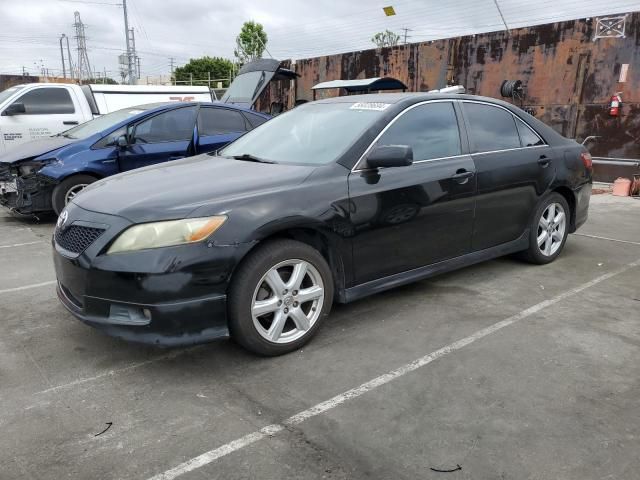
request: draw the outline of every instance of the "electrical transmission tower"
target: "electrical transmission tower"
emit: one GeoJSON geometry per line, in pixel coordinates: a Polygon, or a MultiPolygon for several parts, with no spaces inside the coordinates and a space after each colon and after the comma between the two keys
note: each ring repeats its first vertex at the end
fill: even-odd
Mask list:
{"type": "Polygon", "coordinates": [[[85,26],[81,19],[80,14],[77,10],[74,14],[75,20],[74,25],[76,34],[75,35],[77,46],[77,59],[76,66],[77,78],[80,80],[88,79],[92,77],[92,72],[87,51],[85,31],[85,26]]]}
{"type": "Polygon", "coordinates": [[[124,21],[126,40],[126,52],[124,58],[125,62],[122,64],[123,57],[121,55],[121,73],[123,80],[126,78],[128,83],[132,85],[136,83],[136,79],[140,77],[140,60],[136,52],[134,31],[133,28],[129,28],[129,23],[127,5],[127,0],[122,0],[122,5],[124,13],[124,21]]]}

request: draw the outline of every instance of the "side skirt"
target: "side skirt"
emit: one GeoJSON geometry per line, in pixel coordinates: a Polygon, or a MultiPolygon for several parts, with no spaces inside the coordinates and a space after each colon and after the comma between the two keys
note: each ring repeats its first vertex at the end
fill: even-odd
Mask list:
{"type": "Polygon", "coordinates": [[[341,291],[338,298],[339,303],[348,303],[364,297],[441,274],[527,249],[529,245],[529,228],[517,239],[510,242],[429,265],[367,282],[341,291]]]}

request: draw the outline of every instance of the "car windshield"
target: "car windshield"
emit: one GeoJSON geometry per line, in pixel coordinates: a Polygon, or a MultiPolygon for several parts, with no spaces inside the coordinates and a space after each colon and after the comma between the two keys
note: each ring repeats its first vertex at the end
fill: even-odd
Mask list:
{"type": "Polygon", "coordinates": [[[151,104],[134,107],[131,107],[109,113],[70,129],[61,133],[60,135],[74,139],[84,139],[101,132],[116,124],[128,118],[160,105],[161,104],[151,104]]]}
{"type": "Polygon", "coordinates": [[[327,164],[334,161],[350,147],[366,129],[370,127],[382,114],[388,103],[312,103],[298,107],[267,122],[243,136],[221,151],[220,155],[227,157],[253,157],[275,163],[315,165],[327,164]]]}
{"type": "Polygon", "coordinates": [[[25,88],[21,86],[16,86],[7,89],[1,92],[0,93],[0,103],[4,102],[5,100],[23,88],[25,88]]]}

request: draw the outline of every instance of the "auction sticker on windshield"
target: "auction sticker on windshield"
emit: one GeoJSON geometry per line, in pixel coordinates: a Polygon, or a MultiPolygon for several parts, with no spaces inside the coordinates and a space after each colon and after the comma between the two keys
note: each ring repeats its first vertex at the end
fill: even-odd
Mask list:
{"type": "Polygon", "coordinates": [[[390,104],[378,102],[360,102],[352,105],[349,109],[362,110],[366,110],[383,111],[388,108],[390,104]]]}

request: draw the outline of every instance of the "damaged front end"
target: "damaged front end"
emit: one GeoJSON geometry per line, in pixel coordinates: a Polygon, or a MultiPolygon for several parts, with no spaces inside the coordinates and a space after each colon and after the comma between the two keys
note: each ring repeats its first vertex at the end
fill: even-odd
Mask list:
{"type": "Polygon", "coordinates": [[[25,162],[17,165],[10,163],[0,163],[0,205],[19,215],[33,215],[39,212],[52,211],[52,191],[56,184],[55,179],[39,174],[38,170],[42,167],[42,163],[33,163],[25,162]]]}

